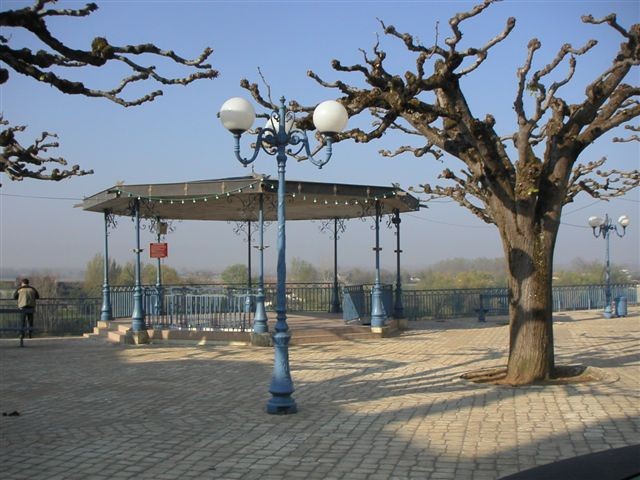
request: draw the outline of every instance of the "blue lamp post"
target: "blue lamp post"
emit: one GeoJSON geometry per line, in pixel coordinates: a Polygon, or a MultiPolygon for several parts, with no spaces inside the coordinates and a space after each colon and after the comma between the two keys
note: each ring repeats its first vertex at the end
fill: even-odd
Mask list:
{"type": "Polygon", "coordinates": [[[604,314],[605,318],[612,318],[612,297],[610,275],[610,232],[615,232],[619,237],[623,237],[626,233],[626,228],[630,222],[629,218],[625,215],[618,217],[618,223],[623,231],[618,231],[618,226],[613,223],[606,213],[604,218],[596,216],[589,217],[588,222],[592,228],[593,234],[596,238],[601,237],[606,241],[605,270],[605,301],[604,314]]]}
{"type": "Polygon", "coordinates": [[[235,139],[234,150],[237,160],[245,166],[255,161],[261,149],[271,156],[276,155],[278,172],[277,217],[278,230],[277,241],[277,296],[275,332],[273,336],[274,348],[274,368],[269,390],[272,396],[267,405],[267,414],[288,414],[297,412],[296,402],[291,395],[294,391],[289,365],[288,347],[291,338],[286,320],[286,297],[285,292],[286,276],[285,193],[286,195],[285,172],[287,153],[298,154],[304,149],[306,155],[313,164],[321,168],[331,159],[334,135],[345,128],[348,118],[346,109],[336,101],[325,101],[317,106],[313,115],[313,122],[318,131],[323,134],[326,144],[326,156],[324,160],[317,160],[312,157],[307,132],[294,128],[295,114],[287,110],[284,96],[280,100],[279,110],[272,111],[265,127],[258,130],[253,155],[249,158],[243,158],[240,154],[240,138],[243,133],[251,128],[255,119],[255,112],[250,102],[238,97],[227,100],[222,106],[219,115],[224,127],[232,133],[235,139]],[[297,148],[297,152],[287,152],[287,146],[297,148]]]}

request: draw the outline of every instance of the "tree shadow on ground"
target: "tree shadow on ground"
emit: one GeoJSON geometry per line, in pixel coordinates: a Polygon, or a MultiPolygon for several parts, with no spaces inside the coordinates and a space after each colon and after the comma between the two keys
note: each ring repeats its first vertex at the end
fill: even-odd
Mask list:
{"type": "Polygon", "coordinates": [[[273,350],[223,346],[186,347],[170,346],[116,347],[79,339],[34,342],[24,349],[0,347],[2,359],[2,410],[14,408],[23,412],[19,418],[0,418],[3,433],[0,466],[7,478],[50,478],[50,467],[66,468],[70,478],[88,478],[94,473],[140,479],[184,477],[185,472],[195,478],[236,478],[251,479],[284,478],[292,472],[310,478],[430,478],[435,471],[440,479],[490,479],[559,459],[638,441],[638,421],[622,410],[593,421],[583,421],[598,408],[619,409],[621,401],[611,402],[617,386],[568,386],[511,388],[468,384],[456,377],[471,367],[493,364],[505,355],[502,349],[478,346],[457,352],[431,349],[427,340],[423,351],[409,353],[403,340],[355,344],[347,348],[333,345],[291,348],[291,365],[299,413],[287,416],[270,416],[264,412],[273,362],[273,350]]]}

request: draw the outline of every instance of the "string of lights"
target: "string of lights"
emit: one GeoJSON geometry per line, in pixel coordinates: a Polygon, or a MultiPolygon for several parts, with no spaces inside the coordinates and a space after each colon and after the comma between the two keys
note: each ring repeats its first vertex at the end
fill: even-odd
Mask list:
{"type": "MultiPolygon", "coordinates": [[[[116,195],[141,200],[156,202],[160,204],[168,203],[172,205],[177,203],[182,204],[204,202],[208,202],[212,200],[220,200],[244,193],[248,190],[255,190],[255,187],[261,182],[256,182],[228,191],[203,195],[189,195],[185,198],[177,198],[177,196],[167,196],[143,195],[118,187],[112,190],[116,195]]],[[[303,201],[309,201],[314,204],[355,205],[383,200],[397,196],[397,190],[390,190],[390,191],[363,199],[333,200],[316,195],[310,195],[293,192],[287,193],[286,196],[295,199],[300,199],[303,201]]],[[[265,184],[266,188],[275,193],[277,189],[277,185],[273,184],[265,184]]]]}

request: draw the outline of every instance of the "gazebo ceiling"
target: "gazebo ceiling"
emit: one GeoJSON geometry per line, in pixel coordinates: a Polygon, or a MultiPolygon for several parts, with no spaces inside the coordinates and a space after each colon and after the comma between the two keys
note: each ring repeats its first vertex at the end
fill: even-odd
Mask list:
{"type": "MultiPolygon", "coordinates": [[[[156,217],[164,219],[226,221],[257,221],[260,194],[264,195],[264,221],[272,221],[277,219],[277,197],[278,181],[265,175],[254,174],[250,176],[176,183],[127,185],[119,184],[84,199],[82,203],[76,206],[88,211],[101,212],[107,211],[114,215],[131,216],[134,199],[140,199],[140,216],[147,218],[156,217]]],[[[400,212],[417,211],[420,207],[419,200],[400,188],[393,187],[294,181],[286,181],[286,220],[304,220],[342,218],[357,218],[375,215],[375,202],[380,200],[381,214],[390,214],[397,208],[400,212]]]]}

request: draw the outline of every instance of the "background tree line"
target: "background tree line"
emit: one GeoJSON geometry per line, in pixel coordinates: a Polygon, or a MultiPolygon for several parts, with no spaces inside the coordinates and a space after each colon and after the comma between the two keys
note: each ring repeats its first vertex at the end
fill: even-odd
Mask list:
{"type": "MultiPolygon", "coordinates": [[[[102,254],[97,254],[88,262],[85,271],[82,291],[88,296],[97,296],[101,293],[104,276],[104,258],[102,254]]],[[[113,258],[109,262],[109,283],[112,285],[134,285],[135,275],[135,265],[133,261],[128,262],[123,265],[118,264],[113,258]]],[[[163,284],[179,284],[184,282],[176,269],[162,264],[162,280],[163,284]]],[[[156,284],[156,273],[157,269],[155,264],[148,264],[142,263],[141,280],[143,284],[156,284]]]]}
{"type": "MultiPolygon", "coordinates": [[[[503,258],[490,259],[486,258],[467,259],[463,258],[455,258],[438,262],[426,268],[417,270],[405,269],[401,274],[405,288],[426,289],[477,288],[507,287],[507,279],[505,262],[503,258]]],[[[604,282],[604,266],[602,262],[577,259],[569,264],[555,269],[553,281],[554,285],[575,285],[600,284],[604,282]]],[[[317,267],[306,261],[296,257],[291,260],[287,266],[287,281],[300,283],[333,282],[333,271],[328,268],[317,267]]],[[[340,284],[369,284],[374,282],[375,270],[353,267],[339,270],[338,277],[340,284]]],[[[248,271],[245,264],[235,264],[226,268],[220,275],[221,282],[225,284],[247,284],[248,271]]],[[[637,267],[633,270],[622,265],[611,265],[611,282],[618,283],[637,282],[640,277],[640,272],[637,267]]],[[[396,275],[394,271],[381,269],[381,279],[383,283],[395,283],[396,275]]],[[[257,278],[252,274],[252,283],[257,283],[257,278]]],[[[276,280],[267,278],[267,282],[276,280]]]]}
{"type": "MultiPolygon", "coordinates": [[[[504,258],[478,258],[474,259],[454,258],[441,261],[422,269],[405,269],[401,275],[404,289],[450,289],[507,287],[504,258]]],[[[103,280],[103,255],[97,254],[86,265],[83,282],[61,282],[55,273],[29,275],[31,282],[39,291],[42,298],[65,297],[97,297],[101,295],[103,280]]],[[[162,281],[165,285],[221,283],[243,285],[247,283],[248,270],[246,264],[233,264],[224,269],[220,274],[181,274],[173,267],[162,265],[162,281]]],[[[604,280],[604,266],[602,262],[576,259],[569,264],[554,269],[553,285],[573,285],[602,284],[604,280]]],[[[333,282],[333,272],[331,268],[317,267],[305,260],[295,257],[288,263],[288,281],[294,283],[333,282]]],[[[135,271],[133,260],[122,265],[111,258],[109,268],[109,281],[111,285],[134,285],[135,271]]],[[[341,269],[338,276],[340,284],[346,285],[374,283],[375,270],[353,267],[341,269]]],[[[630,268],[623,265],[611,265],[611,283],[636,283],[640,281],[640,267],[630,268]]],[[[156,263],[142,263],[142,284],[152,285],[156,283],[156,263]]],[[[1,284],[2,297],[9,298],[19,279],[15,282],[6,281],[1,284]]],[[[381,273],[381,282],[393,284],[397,278],[395,272],[383,269],[381,273]]],[[[257,275],[252,271],[252,284],[256,285],[258,281],[257,275]]],[[[276,279],[272,276],[267,276],[264,281],[273,283],[276,279]]]]}

